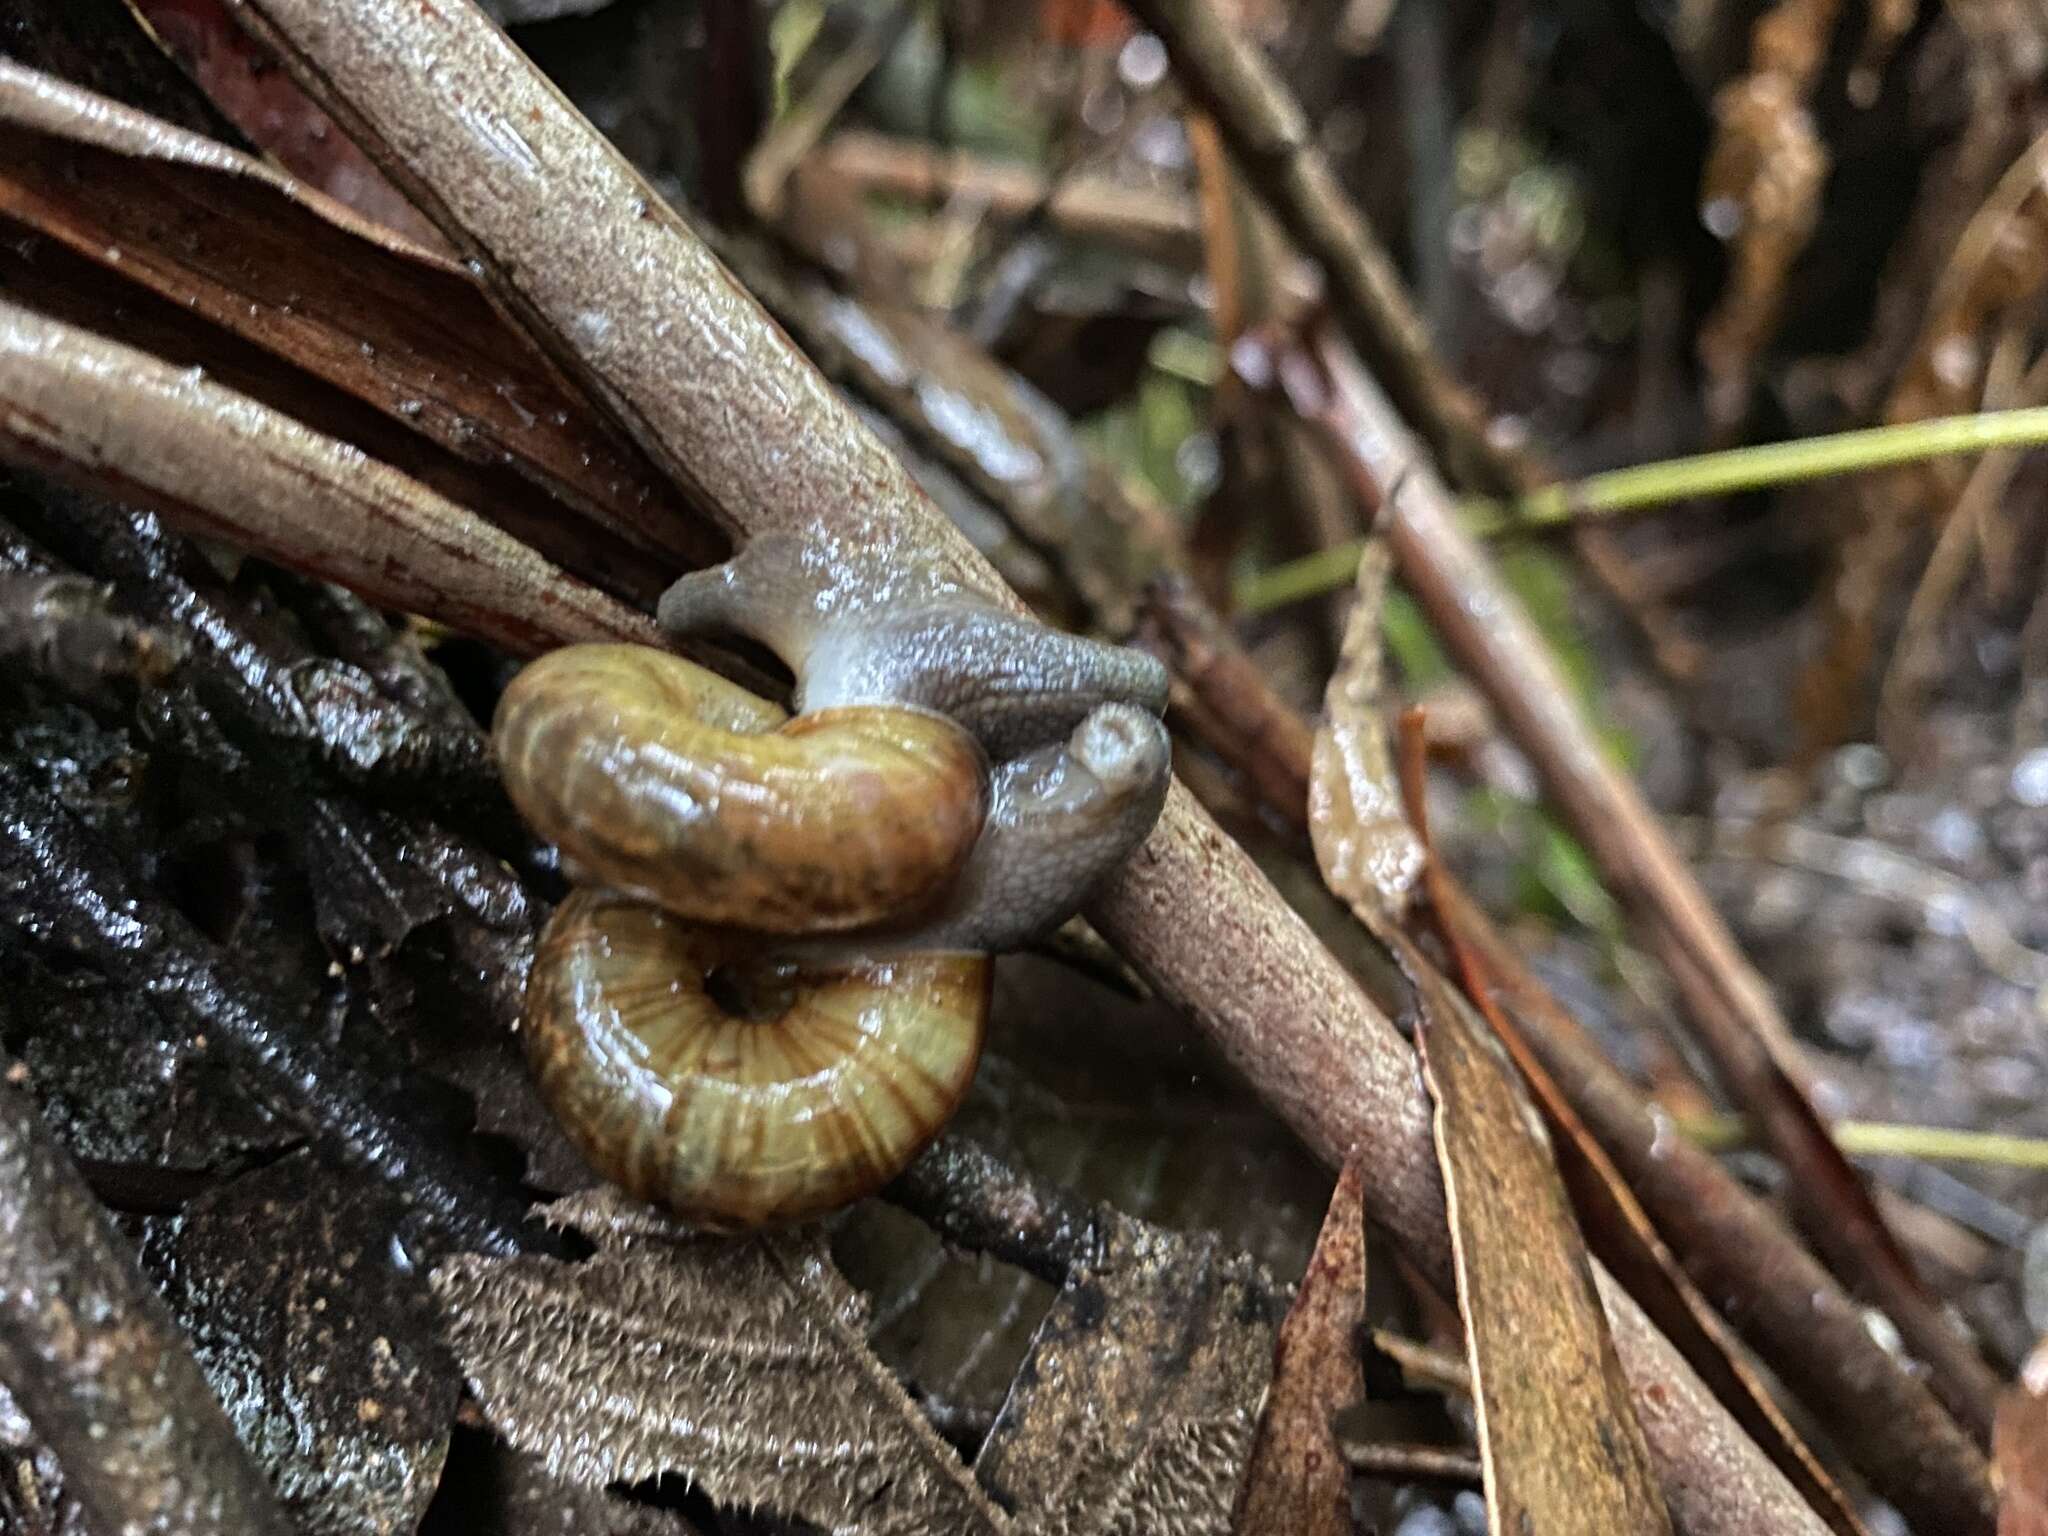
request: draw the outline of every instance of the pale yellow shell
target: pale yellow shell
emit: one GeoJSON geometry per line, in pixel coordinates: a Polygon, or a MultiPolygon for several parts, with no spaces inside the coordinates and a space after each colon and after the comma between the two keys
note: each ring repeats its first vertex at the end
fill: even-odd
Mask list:
{"type": "Polygon", "coordinates": [[[963,730],[934,713],[890,708],[843,708],[784,720],[780,711],[682,658],[643,646],[594,644],[566,647],[534,661],[509,684],[497,709],[492,738],[509,795],[530,826],[561,849],[573,879],[641,896],[684,916],[776,934],[838,932],[905,916],[940,893],[965,862],[984,824],[987,776],[981,750],[963,730]]]}
{"type": "Polygon", "coordinates": [[[975,741],[945,719],[920,711],[849,707],[786,720],[781,711],[683,659],[645,647],[588,644],[551,653],[530,666],[506,689],[492,732],[509,794],[532,827],[558,845],[578,889],[544,931],[528,983],[523,1026],[535,1079],[566,1133],[595,1170],[632,1193],[708,1227],[745,1228],[818,1214],[870,1192],[901,1170],[950,1118],[973,1077],[986,1022],[991,966],[986,955],[926,955],[783,976],[768,1016],[734,1015],[707,979],[759,965],[763,935],[831,933],[906,918],[943,896],[979,836],[987,802],[987,768],[975,741]]]}
{"type": "Polygon", "coordinates": [[[895,1175],[950,1119],[974,1076],[988,1004],[990,961],[980,955],[923,955],[796,977],[786,1009],[769,1019],[734,1018],[706,991],[706,978],[720,967],[747,965],[755,946],[744,937],[703,929],[643,903],[580,891],[560,907],[544,934],[528,989],[525,1027],[528,1056],[542,1091],[575,1145],[595,1170],[633,1194],[707,1226],[742,1228],[816,1215],[870,1192],[895,1175]]]}

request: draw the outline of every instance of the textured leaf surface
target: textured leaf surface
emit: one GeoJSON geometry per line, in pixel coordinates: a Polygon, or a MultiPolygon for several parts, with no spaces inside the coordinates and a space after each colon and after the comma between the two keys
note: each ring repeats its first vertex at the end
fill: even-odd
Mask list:
{"type": "Polygon", "coordinates": [[[1109,1536],[1122,1533],[1174,1536],[1227,1532],[1271,1367],[1277,1299],[1264,1271],[1209,1237],[1191,1238],[1128,1222],[1116,1230],[1100,1263],[1071,1277],[1046,1319],[976,1467],[981,1482],[1044,1536],[1109,1536]]]}
{"type": "Polygon", "coordinates": [[[1404,815],[1382,706],[1385,660],[1380,634],[1381,615],[1391,563],[1383,543],[1369,543],[1361,560],[1355,602],[1347,620],[1339,663],[1325,692],[1325,719],[1316,732],[1311,762],[1309,825],[1318,863],[1331,890],[1354,906],[1397,915],[1405,909],[1423,870],[1423,852],[1404,815]]]}
{"type": "Polygon", "coordinates": [[[833,1268],[814,1233],[739,1239],[692,1235],[604,1190],[546,1207],[548,1217],[589,1234],[600,1250],[581,1264],[534,1257],[454,1259],[433,1275],[454,1350],[491,1425],[515,1447],[539,1454],[550,1473],[587,1486],[681,1473],[720,1504],[763,1507],[839,1533],[1000,1532],[1010,1528],[864,1342],[865,1305],[833,1268]]]}

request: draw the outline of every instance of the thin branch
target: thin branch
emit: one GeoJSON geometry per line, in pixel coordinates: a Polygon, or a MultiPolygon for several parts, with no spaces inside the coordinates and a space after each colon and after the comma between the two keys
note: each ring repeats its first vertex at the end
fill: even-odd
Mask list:
{"type": "Polygon", "coordinates": [[[815,153],[817,168],[862,190],[928,203],[951,197],[982,206],[990,219],[1018,219],[1044,202],[1051,226],[1070,236],[1114,241],[1188,262],[1197,255],[1199,240],[1196,211],[1185,197],[1128,185],[1100,175],[1072,175],[1054,184],[1030,166],[992,161],[851,129],[836,135],[815,153]]]}
{"type": "Polygon", "coordinates": [[[69,481],[159,508],[189,530],[210,534],[343,584],[395,609],[426,614],[525,654],[568,639],[654,639],[652,621],[562,572],[524,545],[406,476],[251,399],[133,349],[0,300],[0,449],[69,481]],[[378,548],[361,537],[371,526],[379,530],[378,548]]]}
{"type": "Polygon", "coordinates": [[[1342,1436],[1337,1442],[1346,1464],[1353,1473],[1403,1482],[1439,1481],[1477,1489],[1483,1480],[1479,1455],[1467,1448],[1388,1442],[1342,1436]]]}
{"type": "MultiPolygon", "coordinates": [[[[1830,1129],[1838,1146],[1850,1156],[1911,1158],[1924,1161],[1974,1163],[2030,1171],[2048,1170],[2048,1139],[2036,1137],[1917,1124],[1845,1120],[1833,1122],[1830,1129]]],[[[1680,1128],[1689,1139],[1706,1150],[1722,1152],[1760,1145],[1754,1128],[1740,1117],[1719,1115],[1681,1119],[1680,1128]]]]}
{"type": "Polygon", "coordinates": [[[1336,312],[1349,339],[1389,387],[1403,413],[1460,479],[1494,491],[1513,492],[1534,484],[1537,473],[1489,440],[1483,407],[1443,366],[1390,256],[1344,194],[1299,104],[1259,48],[1240,35],[1208,0],[1133,0],[1131,9],[1165,43],[1178,81],[1215,121],[1246,177],[1301,248],[1323,266],[1336,312]]]}
{"type": "Polygon", "coordinates": [[[240,1444],[164,1304],[18,1083],[24,1074],[13,1060],[0,1055],[0,1379],[25,1410],[37,1435],[57,1454],[68,1495],[78,1501],[96,1532],[186,1532],[191,1536],[291,1536],[292,1530],[265,1478],[240,1444]]]}
{"type": "Polygon", "coordinates": [[[1013,1169],[980,1144],[956,1133],[947,1133],[882,1192],[884,1198],[922,1219],[946,1243],[998,1258],[1058,1287],[1070,1272],[1100,1263],[1109,1226],[1130,1220],[1106,1209],[1088,1206],[1064,1189],[1013,1169]]]}
{"type": "Polygon", "coordinates": [[[772,225],[782,217],[789,179],[862,84],[894,50],[916,17],[918,7],[910,0],[897,0],[887,11],[868,18],[848,46],[819,73],[808,95],[786,111],[748,156],[741,180],[747,207],[761,222],[772,225]]]}
{"type": "Polygon", "coordinates": [[[1677,981],[1692,1023],[1730,1089],[1770,1131],[1773,1150],[1792,1172],[1808,1232],[1839,1274],[1872,1287],[1914,1350],[1932,1368],[1944,1402],[1970,1427],[1986,1434],[1997,1385],[1979,1355],[1938,1315],[1860,1179],[1836,1151],[1804,1091],[1806,1072],[1787,1022],[1631,779],[1611,761],[1533,624],[1478,544],[1459,527],[1452,497],[1376,385],[1342,346],[1325,344],[1315,359],[1300,355],[1281,369],[1305,414],[1321,422],[1362,493],[1382,498],[1382,524],[1404,580],[1539,772],[1567,820],[1601,866],[1608,883],[1632,910],[1677,981]]]}

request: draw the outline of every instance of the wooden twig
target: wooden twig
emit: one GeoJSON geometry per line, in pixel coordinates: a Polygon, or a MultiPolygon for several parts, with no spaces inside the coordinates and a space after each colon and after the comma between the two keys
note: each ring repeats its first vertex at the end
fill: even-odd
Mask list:
{"type": "Polygon", "coordinates": [[[391,608],[429,615],[524,654],[575,639],[652,640],[652,621],[560,571],[524,545],[408,477],[235,392],[127,347],[0,300],[0,450],[64,479],[163,509],[191,531],[208,533],[350,587],[391,608]],[[379,548],[361,538],[371,526],[379,530],[379,548]]]}
{"type": "Polygon", "coordinates": [[[293,1530],[268,1483],[238,1440],[166,1307],[45,1124],[33,1100],[18,1086],[27,1076],[11,1058],[0,1056],[0,1338],[0,1377],[59,1460],[68,1497],[76,1500],[97,1532],[180,1532],[188,1536],[290,1536],[293,1530]]]}
{"type": "Polygon", "coordinates": [[[1031,166],[995,162],[851,129],[836,135],[815,153],[818,168],[861,189],[926,203],[955,197],[980,205],[992,219],[1018,219],[1043,203],[1051,226],[1070,236],[1114,241],[1186,261],[1193,260],[1198,245],[1197,212],[1185,197],[1130,186],[1099,176],[1067,176],[1055,186],[1031,166]]]}
{"type": "Polygon", "coordinates": [[[1445,1482],[1476,1489],[1483,1483],[1480,1456],[1466,1448],[1381,1441],[1344,1437],[1337,1442],[1347,1465],[1354,1473],[1407,1483],[1421,1480],[1445,1482]]]}
{"type": "Polygon", "coordinates": [[[1324,267],[1333,306],[1350,340],[1388,386],[1403,413],[1460,480],[1496,493],[1529,489],[1544,477],[1490,440],[1480,403],[1443,368],[1421,317],[1406,292],[1393,261],[1343,191],[1314,137],[1302,108],[1256,45],[1239,34],[1208,0],[1133,0],[1132,11],[1165,42],[1179,81],[1221,130],[1249,185],[1256,188],[1300,248],[1324,267]]]}
{"type": "Polygon", "coordinates": [[[1064,1189],[1020,1172],[966,1136],[948,1132],[882,1192],[884,1198],[917,1216],[948,1244],[993,1256],[1059,1286],[1071,1271],[1099,1263],[1108,1222],[1123,1219],[1081,1201],[1064,1189]]]}
{"type": "Polygon", "coordinates": [[[1931,1366],[1944,1401],[1971,1430],[1986,1434],[1997,1384],[1974,1350],[1939,1316],[1863,1184],[1834,1146],[1804,1092],[1805,1073],[1787,1023],[1633,782],[1607,755],[1531,621],[1478,545],[1458,524],[1454,500],[1383,394],[1344,347],[1328,342],[1318,349],[1319,362],[1282,372],[1293,380],[1303,412],[1321,421],[1358,483],[1383,499],[1382,526],[1405,582],[1542,776],[1550,793],[1674,972],[1695,1028],[1730,1088],[1766,1127],[1774,1150],[1791,1171],[1814,1242],[1845,1280],[1870,1284],[1915,1351],[1931,1366]]]}

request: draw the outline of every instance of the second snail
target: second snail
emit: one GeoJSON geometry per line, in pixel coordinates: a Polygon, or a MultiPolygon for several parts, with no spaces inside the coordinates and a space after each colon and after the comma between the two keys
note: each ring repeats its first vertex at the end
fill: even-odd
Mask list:
{"type": "MultiPolygon", "coordinates": [[[[1148,656],[1063,635],[947,593],[921,605],[891,605],[886,624],[851,616],[798,637],[776,628],[799,684],[794,717],[672,653],[631,645],[577,645],[540,657],[508,686],[494,720],[493,743],[512,801],[536,832],[556,844],[575,890],[543,932],[528,985],[523,1027],[529,1061],[548,1105],[592,1169],[636,1195],[706,1228],[740,1229],[802,1219],[847,1203],[891,1179],[945,1126],[972,1082],[987,1017],[991,953],[1015,947],[1061,923],[1156,821],[1168,776],[1163,673],[1148,656]]],[[[671,600],[714,583],[729,594],[747,561],[680,582],[671,600]]],[[[674,629],[697,627],[665,599],[662,616],[674,629]]]]}

